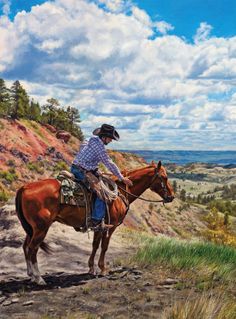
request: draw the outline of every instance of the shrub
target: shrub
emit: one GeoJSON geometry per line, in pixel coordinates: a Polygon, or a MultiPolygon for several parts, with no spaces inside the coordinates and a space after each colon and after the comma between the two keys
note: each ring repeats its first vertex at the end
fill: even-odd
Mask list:
{"type": "Polygon", "coordinates": [[[41,162],[29,162],[28,164],[27,162],[27,167],[29,170],[37,172],[39,174],[43,174],[44,172],[44,164],[41,162]]]}
{"type": "Polygon", "coordinates": [[[9,198],[9,196],[8,192],[7,192],[4,190],[0,190],[0,202],[6,202],[9,198]]]}
{"type": "Polygon", "coordinates": [[[178,207],[177,213],[180,213],[184,210],[188,210],[190,208],[190,204],[189,203],[185,203],[181,205],[178,207]]]}
{"type": "Polygon", "coordinates": [[[63,161],[58,161],[54,167],[53,170],[56,172],[58,172],[62,170],[69,170],[69,168],[67,164],[63,161]]]}
{"type": "Polygon", "coordinates": [[[210,201],[208,205],[206,206],[210,209],[214,208],[214,207],[219,211],[223,213],[225,213],[227,211],[230,215],[235,216],[236,216],[236,204],[234,202],[221,200],[217,199],[219,200],[214,200],[210,201]]]}
{"type": "Polygon", "coordinates": [[[236,247],[236,236],[230,231],[229,226],[230,222],[228,213],[226,211],[225,215],[220,214],[215,207],[213,207],[205,218],[208,224],[208,229],[203,231],[202,233],[203,237],[209,241],[219,244],[223,245],[227,245],[231,246],[236,247]]]}
{"type": "Polygon", "coordinates": [[[16,173],[14,168],[10,168],[12,169],[9,169],[9,171],[1,171],[0,174],[0,178],[5,180],[11,183],[16,180],[18,179],[18,177],[17,173],[16,173]]]}
{"type": "Polygon", "coordinates": [[[202,232],[202,233],[205,239],[206,239],[217,244],[226,245],[234,247],[236,247],[236,236],[231,233],[224,230],[225,229],[211,230],[209,229],[202,232]]]}

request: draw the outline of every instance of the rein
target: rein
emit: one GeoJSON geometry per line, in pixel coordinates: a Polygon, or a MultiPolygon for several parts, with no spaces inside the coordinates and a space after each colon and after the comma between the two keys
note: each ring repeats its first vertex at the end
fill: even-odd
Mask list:
{"type": "Polygon", "coordinates": [[[118,187],[118,188],[125,192],[127,194],[134,197],[134,198],[149,202],[163,202],[164,204],[164,200],[163,199],[161,200],[149,200],[145,198],[138,196],[127,191],[123,188],[119,186],[118,187]]]}
{"type": "MultiPolygon", "coordinates": [[[[162,202],[164,204],[165,201],[163,199],[161,200],[149,200],[140,196],[138,196],[134,194],[131,193],[120,186],[118,186],[118,188],[125,192],[127,194],[137,199],[143,200],[143,201],[159,203],[162,202]]],[[[150,188],[157,177],[160,178],[161,182],[161,186],[164,188],[165,192],[167,191],[165,186],[164,184],[161,176],[159,176],[158,172],[155,168],[155,175],[153,177],[149,187],[150,188]]]]}

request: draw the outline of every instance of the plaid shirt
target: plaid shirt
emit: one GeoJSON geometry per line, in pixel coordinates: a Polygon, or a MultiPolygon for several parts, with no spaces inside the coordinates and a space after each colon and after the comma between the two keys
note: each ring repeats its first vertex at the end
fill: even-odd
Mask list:
{"type": "Polygon", "coordinates": [[[89,141],[86,143],[81,144],[81,145],[80,149],[75,158],[73,162],[74,165],[76,165],[80,166],[88,171],[97,169],[98,168],[98,164],[101,162],[116,176],[121,180],[124,178],[119,169],[109,156],[106,151],[105,146],[102,141],[99,137],[91,137],[89,141]]]}

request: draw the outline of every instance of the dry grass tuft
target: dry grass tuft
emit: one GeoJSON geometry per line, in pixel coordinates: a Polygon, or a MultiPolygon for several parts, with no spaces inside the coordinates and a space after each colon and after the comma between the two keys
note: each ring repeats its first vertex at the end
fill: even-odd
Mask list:
{"type": "Polygon", "coordinates": [[[177,302],[169,309],[164,310],[161,319],[236,319],[236,304],[232,301],[227,301],[224,297],[220,296],[214,297],[209,294],[204,294],[196,299],[190,298],[186,301],[177,302]]]}

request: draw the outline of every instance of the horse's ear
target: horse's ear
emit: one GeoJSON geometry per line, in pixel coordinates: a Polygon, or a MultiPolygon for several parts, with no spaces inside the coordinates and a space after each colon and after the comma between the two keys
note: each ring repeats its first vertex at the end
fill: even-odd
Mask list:
{"type": "Polygon", "coordinates": [[[153,166],[155,166],[155,163],[153,159],[151,162],[152,167],[153,166]]]}
{"type": "Polygon", "coordinates": [[[158,167],[158,171],[160,169],[162,164],[160,160],[158,163],[157,169],[158,167]]]}

